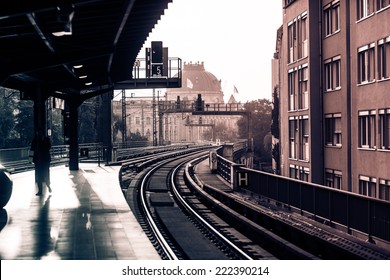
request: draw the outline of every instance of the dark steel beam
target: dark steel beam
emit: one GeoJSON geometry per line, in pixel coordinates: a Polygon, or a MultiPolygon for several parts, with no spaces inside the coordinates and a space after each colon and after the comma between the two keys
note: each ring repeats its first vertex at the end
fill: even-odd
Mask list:
{"type": "Polygon", "coordinates": [[[45,11],[56,10],[58,6],[69,4],[80,5],[84,5],[96,2],[100,2],[104,0],[53,0],[49,1],[45,0],[20,0],[16,1],[0,1],[0,20],[7,18],[29,14],[37,12],[41,12],[45,11]]]}
{"type": "MultiPolygon", "coordinates": [[[[112,47],[115,49],[115,48],[122,33],[126,23],[128,19],[135,1],[136,0],[129,0],[126,5],[120,21],[113,39],[112,47]]],[[[114,53],[112,53],[109,58],[109,59],[107,67],[107,73],[110,73],[111,71],[112,64],[114,53]]]]}

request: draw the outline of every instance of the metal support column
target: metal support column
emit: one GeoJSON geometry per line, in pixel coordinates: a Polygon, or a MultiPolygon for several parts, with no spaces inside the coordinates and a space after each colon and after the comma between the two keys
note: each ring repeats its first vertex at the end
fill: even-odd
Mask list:
{"type": "Polygon", "coordinates": [[[252,127],[253,129],[252,123],[252,119],[251,112],[248,112],[247,116],[248,120],[248,141],[247,160],[247,167],[249,168],[253,168],[254,146],[253,143],[253,134],[252,127]]]}
{"type": "Polygon", "coordinates": [[[122,144],[125,144],[127,140],[127,132],[126,115],[127,117],[126,108],[126,96],[125,89],[122,89],[122,144]]]}
{"type": "Polygon", "coordinates": [[[157,107],[155,93],[155,89],[153,89],[153,99],[152,103],[153,111],[153,146],[157,146],[158,145],[157,142],[157,107]]]}
{"type": "Polygon", "coordinates": [[[79,170],[79,164],[78,143],[78,108],[80,104],[79,103],[78,98],[68,98],[69,120],[69,170],[75,170],[73,171],[79,170]]]}
{"type": "MultiPolygon", "coordinates": [[[[35,90],[34,99],[34,137],[38,136],[38,131],[41,130],[44,134],[45,138],[47,135],[47,109],[46,102],[48,95],[43,88],[39,86],[35,90]]],[[[42,157],[35,157],[35,167],[34,165],[35,171],[35,183],[42,184],[43,178],[43,173],[39,169],[45,163],[40,161],[42,161],[42,157]]],[[[42,141],[36,141],[36,146],[32,148],[35,149],[35,152],[40,151],[44,148],[40,145],[43,145],[42,141]]]]}
{"type": "Polygon", "coordinates": [[[109,92],[103,94],[102,97],[103,108],[102,112],[102,116],[103,126],[102,124],[103,132],[102,136],[103,135],[102,139],[104,152],[103,154],[105,158],[105,161],[108,162],[112,161],[112,151],[113,147],[112,142],[112,105],[113,91],[109,91],[109,92]]]}
{"type": "Polygon", "coordinates": [[[44,92],[41,87],[37,88],[34,96],[34,130],[35,134],[38,130],[38,128],[41,128],[45,133],[45,137],[47,134],[47,127],[46,122],[47,118],[46,105],[46,101],[47,97],[45,92],[44,92]]]}

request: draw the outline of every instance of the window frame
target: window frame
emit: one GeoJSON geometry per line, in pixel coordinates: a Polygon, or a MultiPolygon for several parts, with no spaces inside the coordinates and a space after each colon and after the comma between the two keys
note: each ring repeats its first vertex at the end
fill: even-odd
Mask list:
{"type": "Polygon", "coordinates": [[[288,111],[293,111],[297,110],[297,85],[297,68],[293,68],[288,71],[288,94],[289,96],[288,111]]]}
{"type": "Polygon", "coordinates": [[[386,150],[390,150],[390,110],[389,108],[387,109],[380,109],[378,113],[379,115],[379,149],[386,150]]]}
{"type": "Polygon", "coordinates": [[[389,7],[390,7],[390,0],[377,0],[376,3],[377,7],[376,8],[377,12],[381,11],[389,7]],[[386,3],[387,1],[387,5],[386,3]]]}
{"type": "Polygon", "coordinates": [[[304,64],[299,67],[298,72],[298,110],[305,110],[309,109],[309,80],[308,75],[309,77],[309,71],[308,64],[304,64]]]}
{"type": "Polygon", "coordinates": [[[311,170],[307,167],[291,164],[289,166],[289,178],[290,178],[307,182],[309,182],[310,171],[311,170]]]}
{"type": "Polygon", "coordinates": [[[383,80],[390,79],[390,36],[387,37],[382,39],[377,42],[377,62],[378,80],[383,80]]]}
{"type": "Polygon", "coordinates": [[[292,159],[297,159],[298,149],[298,120],[292,117],[292,118],[289,119],[289,158],[292,159]]]}
{"type": "Polygon", "coordinates": [[[324,18],[324,32],[325,38],[337,33],[340,31],[340,1],[336,0],[324,6],[323,10],[324,18]]]}
{"type": "Polygon", "coordinates": [[[374,14],[375,11],[374,6],[374,0],[357,0],[356,3],[356,15],[357,21],[363,20],[364,19],[374,14]]]}
{"type": "Polygon", "coordinates": [[[379,179],[378,194],[378,199],[384,200],[386,201],[390,201],[390,180],[383,179],[379,179]]]}
{"type": "Polygon", "coordinates": [[[300,143],[299,156],[299,160],[306,161],[307,163],[310,159],[310,146],[309,142],[310,136],[310,126],[309,117],[307,116],[300,116],[299,119],[299,139],[300,143]]]}
{"type": "Polygon", "coordinates": [[[358,76],[357,81],[358,85],[362,85],[370,83],[375,82],[375,59],[375,43],[372,43],[367,45],[363,46],[358,49],[358,57],[357,61],[358,71],[357,70],[358,76]]]}
{"type": "Polygon", "coordinates": [[[288,50],[287,54],[288,58],[288,63],[292,63],[296,61],[295,55],[297,40],[297,35],[296,18],[288,23],[287,30],[287,34],[288,38],[287,43],[288,50]]]}
{"type": "Polygon", "coordinates": [[[308,55],[308,27],[307,12],[303,13],[297,17],[297,38],[298,36],[297,45],[297,60],[302,59],[307,57],[308,55]]]}
{"type": "Polygon", "coordinates": [[[341,190],[342,186],[342,172],[338,170],[328,169],[329,168],[325,169],[325,185],[331,188],[337,189],[341,190]]]}
{"type": "Polygon", "coordinates": [[[359,194],[362,195],[374,198],[376,198],[377,190],[376,191],[377,179],[374,177],[370,177],[362,175],[359,175],[359,194]]]}
{"type": "Polygon", "coordinates": [[[329,92],[339,90],[341,89],[341,55],[339,55],[325,60],[324,63],[324,86],[325,92],[329,92]]]}
{"type": "Polygon", "coordinates": [[[333,114],[326,114],[325,117],[325,145],[328,146],[338,147],[342,147],[342,118],[341,113],[335,113],[333,114]]]}
{"type": "Polygon", "coordinates": [[[359,130],[358,139],[358,148],[365,149],[376,149],[376,113],[375,109],[370,111],[359,111],[358,116],[358,132],[359,130]]]}

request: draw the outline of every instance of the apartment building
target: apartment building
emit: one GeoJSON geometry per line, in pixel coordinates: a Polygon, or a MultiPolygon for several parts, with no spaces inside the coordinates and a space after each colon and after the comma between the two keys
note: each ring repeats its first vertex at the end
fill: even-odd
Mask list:
{"type": "Polygon", "coordinates": [[[278,88],[280,104],[280,162],[282,175],[368,196],[390,201],[390,1],[372,0],[327,0],[319,1],[297,0],[283,0],[284,14],[282,35],[278,34],[277,46],[273,64],[273,82],[278,88]]]}

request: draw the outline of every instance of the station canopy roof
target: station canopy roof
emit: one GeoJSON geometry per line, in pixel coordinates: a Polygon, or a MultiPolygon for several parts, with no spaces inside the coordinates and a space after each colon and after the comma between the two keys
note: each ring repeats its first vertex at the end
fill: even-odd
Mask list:
{"type": "Polygon", "coordinates": [[[110,86],[117,82],[131,79],[133,65],[139,52],[150,33],[168,5],[173,0],[77,0],[15,0],[13,1],[1,1],[0,6],[0,86],[16,89],[23,91],[42,86],[50,90],[68,93],[102,89],[110,86]]]}

